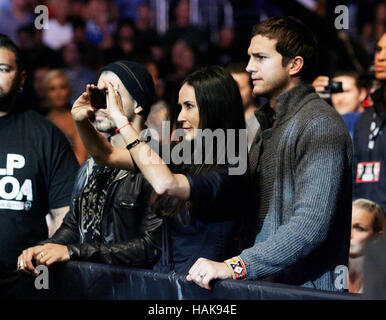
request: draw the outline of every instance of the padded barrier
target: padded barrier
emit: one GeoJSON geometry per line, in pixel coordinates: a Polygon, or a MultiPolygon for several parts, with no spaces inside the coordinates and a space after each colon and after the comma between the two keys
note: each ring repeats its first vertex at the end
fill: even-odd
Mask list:
{"type": "Polygon", "coordinates": [[[257,281],[247,281],[221,280],[214,283],[211,291],[201,288],[195,284],[186,280],[184,275],[175,273],[165,274],[147,270],[84,262],[69,262],[65,264],[58,264],[49,269],[49,289],[36,290],[33,277],[25,277],[21,283],[22,299],[60,299],[81,300],[86,299],[121,300],[242,300],[357,300],[361,299],[361,295],[346,293],[336,293],[280,284],[257,281]]]}

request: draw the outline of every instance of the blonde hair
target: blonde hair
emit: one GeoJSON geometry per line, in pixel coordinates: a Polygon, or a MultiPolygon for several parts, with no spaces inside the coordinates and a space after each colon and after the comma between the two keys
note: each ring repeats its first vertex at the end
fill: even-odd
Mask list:
{"type": "Polygon", "coordinates": [[[384,233],[385,229],[385,219],[383,210],[380,205],[374,202],[367,199],[363,199],[362,198],[355,200],[352,205],[367,211],[368,213],[372,214],[374,218],[373,223],[373,228],[375,233],[384,233]]]}
{"type": "Polygon", "coordinates": [[[67,76],[62,70],[56,69],[48,72],[46,76],[44,78],[42,83],[42,87],[44,91],[45,95],[46,94],[49,88],[49,84],[52,79],[60,77],[65,79],[65,80],[70,91],[71,93],[71,85],[69,80],[67,76]]]}

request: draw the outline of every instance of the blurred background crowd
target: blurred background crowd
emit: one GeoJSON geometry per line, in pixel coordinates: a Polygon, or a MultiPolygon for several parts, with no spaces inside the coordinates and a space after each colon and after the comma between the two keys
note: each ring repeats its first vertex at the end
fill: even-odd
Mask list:
{"type": "MultiPolygon", "coordinates": [[[[28,76],[19,100],[21,107],[35,110],[49,119],[63,131],[72,144],[79,163],[83,163],[89,157],[77,134],[70,112],[73,103],[85,89],[86,84],[95,83],[103,66],[118,60],[134,60],[144,65],[153,76],[157,99],[147,120],[147,125],[160,131],[160,121],[167,118],[174,120],[178,112],[175,108],[178,90],[185,76],[201,66],[217,64],[226,67],[238,82],[243,100],[246,121],[252,117],[254,110],[264,103],[263,98],[253,99],[249,75],[244,71],[248,61],[247,51],[252,26],[268,17],[278,15],[290,15],[303,21],[315,34],[319,43],[319,58],[314,78],[310,80],[318,92],[325,91],[329,79],[342,82],[342,92],[334,92],[326,97],[343,118],[353,136],[354,125],[360,114],[373,103],[370,96],[381,84],[374,79],[374,57],[377,42],[386,31],[386,2],[376,0],[294,0],[290,1],[266,0],[48,0],[0,0],[0,32],[9,36],[21,49],[24,66],[28,76]],[[43,4],[49,8],[49,23],[47,29],[37,29],[34,23],[37,15],[34,8],[43,4]],[[337,6],[342,4],[348,7],[349,29],[337,30],[335,23],[338,14],[334,11],[337,6]]],[[[353,222],[359,219],[359,211],[369,214],[365,221],[374,232],[357,241],[364,242],[384,230],[381,208],[373,203],[354,203],[353,222]],[[372,228],[372,224],[382,226],[372,228]]],[[[354,278],[350,283],[350,292],[360,292],[360,286],[354,278]]],[[[363,254],[353,253],[351,257],[352,261],[363,254]]],[[[361,222],[352,225],[354,234],[361,222]]]]}
{"type": "Polygon", "coordinates": [[[22,50],[28,78],[22,94],[23,107],[35,109],[45,115],[62,106],[69,107],[83,91],[86,84],[94,82],[102,66],[120,59],[133,60],[144,63],[154,77],[158,98],[170,106],[174,103],[180,82],[188,73],[200,66],[216,64],[227,66],[233,63],[247,64],[247,49],[252,26],[267,17],[275,15],[291,15],[302,20],[315,32],[320,45],[317,75],[332,76],[337,70],[348,69],[370,75],[376,40],[385,32],[386,4],[382,1],[370,0],[342,1],[310,0],[286,1],[246,0],[242,1],[222,0],[47,0],[0,0],[0,32],[10,36],[22,50]],[[336,30],[334,23],[338,14],[334,13],[336,5],[345,4],[349,10],[349,29],[336,30]],[[49,12],[49,23],[47,29],[38,30],[33,24],[38,16],[34,11],[37,5],[47,5],[49,12]],[[51,69],[62,69],[61,81],[54,81],[56,77],[46,77],[51,69]]]}

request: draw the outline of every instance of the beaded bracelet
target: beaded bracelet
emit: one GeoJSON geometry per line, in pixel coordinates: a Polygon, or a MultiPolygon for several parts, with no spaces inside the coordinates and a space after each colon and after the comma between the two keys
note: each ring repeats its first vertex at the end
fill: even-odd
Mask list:
{"type": "Polygon", "coordinates": [[[224,261],[225,264],[229,267],[232,272],[232,275],[233,279],[245,279],[246,277],[246,269],[244,263],[240,257],[236,256],[237,257],[234,257],[224,261]]]}

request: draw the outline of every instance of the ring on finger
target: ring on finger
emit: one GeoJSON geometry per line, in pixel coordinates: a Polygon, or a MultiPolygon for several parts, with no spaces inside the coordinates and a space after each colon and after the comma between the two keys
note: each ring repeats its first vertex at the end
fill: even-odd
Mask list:
{"type": "Polygon", "coordinates": [[[24,262],[22,261],[18,261],[17,267],[20,269],[21,268],[23,268],[24,264],[24,262]]]}
{"type": "Polygon", "coordinates": [[[42,252],[44,251],[40,252],[40,256],[43,257],[44,257],[44,252],[42,252]]]}
{"type": "Polygon", "coordinates": [[[198,275],[202,280],[204,277],[204,275],[200,273],[198,273],[198,275]]]}

